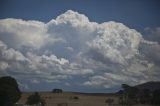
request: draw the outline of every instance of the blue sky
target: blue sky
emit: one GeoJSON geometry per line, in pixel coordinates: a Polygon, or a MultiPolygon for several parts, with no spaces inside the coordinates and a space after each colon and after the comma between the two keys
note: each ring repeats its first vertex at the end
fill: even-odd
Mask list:
{"type": "Polygon", "coordinates": [[[93,0],[64,0],[11,0],[13,1],[7,0],[1,0],[0,7],[0,17],[1,19],[6,18],[18,18],[28,20],[37,20],[45,22],[47,22],[61,14],[70,9],[84,14],[88,16],[91,21],[95,21],[101,23],[107,21],[114,21],[121,22],[131,27],[141,31],[146,27],[155,27],[160,26],[160,20],[159,22],[160,16],[160,4],[159,0],[117,0],[99,0],[101,1],[93,0]]]}
{"type": "Polygon", "coordinates": [[[132,85],[134,85],[149,81],[160,81],[159,75],[160,63],[160,5],[160,0],[82,0],[0,0],[0,76],[4,76],[8,75],[16,78],[21,89],[26,91],[45,90],[50,90],[53,88],[61,88],[68,91],[97,92],[112,92],[118,90],[123,82],[132,85]]]}

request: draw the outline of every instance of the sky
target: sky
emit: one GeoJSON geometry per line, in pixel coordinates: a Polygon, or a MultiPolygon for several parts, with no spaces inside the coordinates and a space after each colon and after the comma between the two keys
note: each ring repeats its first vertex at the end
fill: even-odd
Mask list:
{"type": "Polygon", "coordinates": [[[0,0],[0,76],[11,76],[16,79],[22,91],[34,91],[39,90],[44,91],[51,90],[55,88],[60,88],[66,91],[89,92],[113,92],[119,90],[122,84],[125,83],[131,85],[135,85],[149,81],[160,81],[160,34],[160,4],[159,0],[83,0],[0,0]]]}

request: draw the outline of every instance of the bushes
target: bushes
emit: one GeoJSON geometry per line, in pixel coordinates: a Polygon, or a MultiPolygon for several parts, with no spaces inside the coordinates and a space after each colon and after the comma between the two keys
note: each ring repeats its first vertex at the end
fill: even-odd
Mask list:
{"type": "Polygon", "coordinates": [[[8,76],[6,77],[1,77],[0,80],[0,106],[14,106],[15,103],[20,99],[21,95],[21,93],[18,87],[17,81],[13,78],[8,76]]]}
{"type": "Polygon", "coordinates": [[[71,95],[70,100],[79,100],[79,97],[77,96],[72,96],[71,95]]]}
{"type": "Polygon", "coordinates": [[[26,104],[40,106],[44,106],[45,104],[45,103],[44,99],[41,98],[38,92],[33,93],[35,94],[30,95],[27,99],[27,100],[26,104]]]}
{"type": "Polygon", "coordinates": [[[111,105],[114,101],[114,99],[109,98],[107,99],[106,99],[105,103],[108,103],[106,104],[111,105]]]}

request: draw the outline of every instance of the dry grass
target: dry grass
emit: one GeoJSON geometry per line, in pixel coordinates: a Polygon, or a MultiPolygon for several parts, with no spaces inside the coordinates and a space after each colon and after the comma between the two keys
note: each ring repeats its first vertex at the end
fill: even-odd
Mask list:
{"type": "MultiPolygon", "coordinates": [[[[60,93],[43,92],[39,92],[40,96],[45,100],[46,104],[45,106],[122,106],[118,104],[119,100],[119,96],[115,94],[93,94],[77,93],[66,92],[60,93]],[[105,102],[108,98],[110,98],[114,100],[114,102],[110,105],[105,102]],[[75,98],[76,96],[76,100],[75,98]],[[78,100],[77,98],[78,96],[78,100]]],[[[26,101],[28,96],[34,93],[29,92],[27,93],[23,93],[21,99],[20,98],[19,103],[25,104],[26,101]]],[[[150,105],[135,105],[138,106],[152,106],[150,105]]]]}
{"type": "MultiPolygon", "coordinates": [[[[62,93],[55,93],[45,92],[41,92],[39,93],[41,97],[45,100],[46,104],[45,106],[109,106],[104,102],[109,98],[111,98],[115,101],[112,104],[112,106],[117,105],[118,103],[118,96],[116,95],[110,94],[106,95],[108,94],[103,95],[105,94],[100,95],[102,94],[95,95],[93,94],[89,94],[73,93],[66,92],[62,93]]],[[[23,93],[21,99],[19,100],[19,104],[20,103],[24,104],[26,101],[28,96],[34,93],[23,93]]]]}

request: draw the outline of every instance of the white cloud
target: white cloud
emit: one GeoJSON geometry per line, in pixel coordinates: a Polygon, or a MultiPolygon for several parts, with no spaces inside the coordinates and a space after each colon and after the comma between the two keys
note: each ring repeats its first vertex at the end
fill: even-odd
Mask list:
{"type": "Polygon", "coordinates": [[[5,70],[9,67],[8,63],[4,62],[5,61],[0,61],[0,70],[5,70]]]}
{"type": "Polygon", "coordinates": [[[19,52],[20,51],[15,51],[15,50],[11,48],[11,49],[6,50],[2,52],[2,57],[3,57],[7,60],[11,60],[20,61],[24,61],[27,59],[23,56],[24,55],[19,52]]]}
{"type": "Polygon", "coordinates": [[[160,45],[160,27],[154,28],[147,27],[146,29],[145,27],[145,31],[146,35],[145,34],[144,38],[150,41],[155,41],[159,43],[160,45]]]}
{"type": "Polygon", "coordinates": [[[101,24],[94,22],[90,22],[88,18],[85,15],[69,10],[68,11],[47,23],[36,21],[27,21],[19,19],[1,19],[0,22],[0,70],[4,71],[9,75],[13,75],[20,80],[25,78],[34,79],[29,82],[38,84],[42,82],[50,83],[64,81],[64,85],[68,85],[72,86],[72,82],[67,81],[72,78],[73,82],[79,81],[77,76],[84,76],[85,78],[82,85],[89,86],[94,86],[107,88],[118,85],[122,83],[126,83],[137,84],[137,83],[151,80],[160,80],[156,75],[160,75],[159,70],[158,72],[160,60],[159,50],[160,46],[157,42],[155,42],[144,40],[142,35],[134,29],[131,29],[121,23],[113,22],[105,22],[101,24]]]}
{"type": "MultiPolygon", "coordinates": [[[[1,41],[0,42],[0,59],[7,62],[7,61],[13,62],[17,62],[22,61],[20,62],[27,61],[27,59],[22,53],[18,51],[13,49],[14,48],[8,48],[8,46],[1,41]]],[[[4,64],[5,62],[2,63],[4,64]]],[[[9,63],[6,63],[6,65],[7,64],[9,63]]]]}
{"type": "Polygon", "coordinates": [[[31,82],[35,84],[41,83],[36,79],[32,79],[31,82]]]}
{"type": "Polygon", "coordinates": [[[124,25],[120,23],[110,22],[106,23],[104,23],[99,25],[98,31],[97,34],[98,34],[94,40],[90,42],[88,42],[88,44],[91,50],[93,50],[99,54],[103,56],[103,58],[108,59],[112,62],[114,63],[118,63],[123,64],[126,62],[126,59],[130,59],[131,58],[136,54],[138,50],[137,51],[141,38],[141,34],[136,31],[132,29],[130,29],[124,25]]]}
{"type": "Polygon", "coordinates": [[[141,48],[140,52],[144,54],[148,59],[149,60],[153,61],[155,64],[160,64],[160,44],[159,44],[155,42],[151,43],[145,42],[143,42],[140,47],[141,48]]]}
{"type": "Polygon", "coordinates": [[[25,89],[26,90],[30,89],[28,85],[20,82],[18,82],[18,84],[21,89],[25,89]]]}
{"type": "Polygon", "coordinates": [[[36,21],[26,21],[19,19],[3,19],[1,20],[0,21],[0,31],[1,37],[0,35],[1,40],[2,40],[11,47],[16,48],[31,47],[37,49],[38,49],[43,46],[47,43],[53,43],[60,40],[61,39],[52,39],[53,37],[51,39],[47,33],[47,31],[46,24],[42,22],[36,21]]]}

